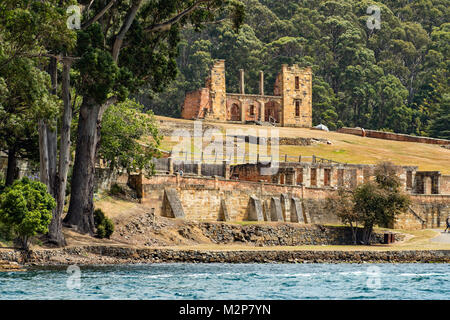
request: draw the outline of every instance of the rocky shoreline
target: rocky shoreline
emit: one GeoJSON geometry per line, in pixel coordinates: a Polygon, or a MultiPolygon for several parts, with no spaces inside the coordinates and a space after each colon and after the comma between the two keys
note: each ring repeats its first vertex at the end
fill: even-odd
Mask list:
{"type": "Polygon", "coordinates": [[[0,251],[0,259],[12,263],[18,263],[26,267],[33,266],[62,266],[74,264],[81,265],[105,265],[147,263],[165,263],[169,262],[176,263],[450,263],[450,250],[410,250],[366,251],[316,250],[231,250],[196,250],[160,248],[140,248],[109,246],[84,246],[56,249],[41,249],[26,253],[16,250],[0,251]]]}

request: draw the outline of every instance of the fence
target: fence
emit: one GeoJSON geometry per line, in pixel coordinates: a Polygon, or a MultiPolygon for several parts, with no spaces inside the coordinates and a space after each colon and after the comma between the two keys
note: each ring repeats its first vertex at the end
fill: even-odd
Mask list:
{"type": "MultiPolygon", "coordinates": [[[[257,154],[245,154],[238,158],[232,156],[225,160],[224,156],[218,154],[214,156],[204,156],[204,154],[188,152],[184,152],[170,158],[166,158],[152,159],[156,172],[177,172],[181,171],[185,174],[192,174],[206,176],[226,176],[227,166],[242,164],[252,164],[261,163],[265,164],[273,162],[274,158],[270,156],[261,156],[257,154]]],[[[310,156],[293,156],[286,155],[278,157],[278,162],[295,163],[303,162],[316,163],[340,164],[341,163],[328,159],[318,157],[314,155],[310,156]]]]}
{"type": "MultiPolygon", "coordinates": [[[[245,153],[239,156],[233,155],[227,156],[223,154],[218,154],[205,156],[203,153],[181,152],[177,155],[172,155],[172,160],[176,163],[194,163],[217,164],[221,164],[225,159],[230,165],[252,163],[269,163],[274,161],[274,157],[269,155],[263,155],[245,153]]],[[[284,155],[279,155],[278,160],[280,162],[303,162],[318,163],[341,164],[341,163],[333,160],[320,157],[314,155],[310,156],[291,156],[286,154],[284,155]]]]}

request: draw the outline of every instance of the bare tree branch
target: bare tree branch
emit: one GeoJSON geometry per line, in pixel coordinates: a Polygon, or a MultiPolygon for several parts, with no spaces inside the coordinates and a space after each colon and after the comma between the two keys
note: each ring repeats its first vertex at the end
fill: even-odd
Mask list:
{"type": "Polygon", "coordinates": [[[99,119],[102,119],[104,113],[108,108],[111,105],[119,101],[117,96],[113,96],[109,98],[102,104],[102,105],[99,111],[99,119]]]}
{"type": "Polygon", "coordinates": [[[117,63],[120,50],[123,41],[127,32],[131,26],[132,23],[143,0],[139,0],[135,2],[134,3],[128,12],[125,21],[115,39],[114,44],[112,50],[112,56],[115,62],[117,63]]]}
{"type": "Polygon", "coordinates": [[[112,6],[117,0],[111,0],[99,13],[84,23],[82,24],[81,28],[84,29],[85,29],[100,19],[112,6]]]}
{"type": "Polygon", "coordinates": [[[184,16],[188,15],[193,11],[198,8],[200,4],[209,2],[211,0],[199,0],[194,3],[194,4],[166,22],[154,25],[151,26],[145,29],[148,32],[166,31],[169,30],[172,25],[180,21],[184,16]]]}

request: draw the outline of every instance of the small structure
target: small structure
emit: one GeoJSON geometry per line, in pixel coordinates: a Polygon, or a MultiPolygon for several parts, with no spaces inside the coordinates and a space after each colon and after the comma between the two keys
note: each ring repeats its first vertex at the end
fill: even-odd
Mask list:
{"type": "Polygon", "coordinates": [[[164,198],[163,202],[162,215],[165,216],[175,218],[183,218],[186,216],[185,215],[181,202],[179,198],[176,190],[172,188],[166,188],[164,191],[164,198]]]}
{"type": "Polygon", "coordinates": [[[313,127],[313,129],[320,130],[324,131],[329,132],[329,131],[328,127],[322,124],[320,124],[318,125],[313,127]]]}
{"type": "Polygon", "coordinates": [[[248,220],[251,221],[264,221],[262,205],[261,200],[253,196],[251,196],[248,211],[249,209],[248,216],[248,220]]]}

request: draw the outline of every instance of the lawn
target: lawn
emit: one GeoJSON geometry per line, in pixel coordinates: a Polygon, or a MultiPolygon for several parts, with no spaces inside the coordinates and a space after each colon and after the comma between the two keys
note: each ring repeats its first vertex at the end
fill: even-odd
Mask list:
{"type": "MultiPolygon", "coordinates": [[[[315,138],[326,139],[332,144],[318,143],[309,146],[291,145],[280,145],[279,150],[280,159],[284,159],[285,155],[298,158],[299,155],[306,156],[316,156],[333,160],[339,162],[357,164],[375,164],[381,160],[390,161],[398,165],[408,165],[419,166],[418,170],[427,171],[441,171],[442,174],[450,174],[450,150],[436,145],[409,142],[393,141],[372,138],[362,137],[334,132],[327,132],[302,128],[286,128],[282,127],[278,128],[264,127],[252,125],[241,125],[226,123],[204,123],[216,126],[222,131],[229,129],[238,129],[269,130],[268,136],[270,136],[270,130],[278,130],[280,137],[294,137],[315,138]]],[[[193,125],[193,121],[180,119],[176,119],[157,116],[157,120],[172,122],[173,128],[180,124],[184,126],[191,124],[193,125]]],[[[170,136],[164,138],[162,145],[162,149],[169,150],[178,142],[172,142],[170,136]]],[[[248,143],[245,148],[248,152],[248,143]]]]}

